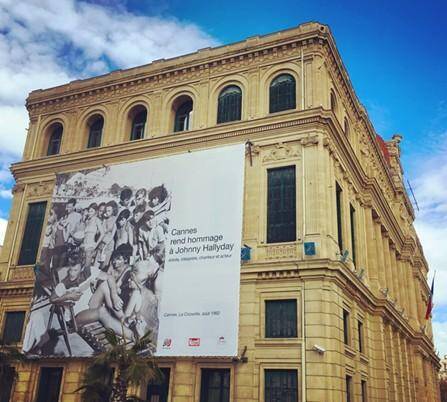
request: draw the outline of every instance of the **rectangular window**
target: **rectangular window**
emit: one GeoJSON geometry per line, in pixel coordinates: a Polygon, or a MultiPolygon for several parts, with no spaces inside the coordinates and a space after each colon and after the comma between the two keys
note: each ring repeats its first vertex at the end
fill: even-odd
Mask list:
{"type": "Polygon", "coordinates": [[[269,370],[265,370],[265,402],[298,402],[298,391],[297,370],[269,370]]]}
{"type": "Polygon", "coordinates": [[[363,402],[367,402],[367,382],[365,380],[361,380],[361,401],[363,402]]]}
{"type": "Polygon", "coordinates": [[[3,330],[2,339],[5,344],[10,344],[19,343],[22,338],[23,327],[25,318],[25,311],[19,311],[17,312],[7,312],[5,316],[5,320],[3,330]]]}
{"type": "Polygon", "coordinates": [[[40,242],[41,233],[45,215],[46,207],[47,202],[29,203],[28,213],[23,236],[19,258],[18,265],[27,265],[35,263],[40,242]]]}
{"type": "Polygon", "coordinates": [[[349,313],[347,310],[343,310],[343,323],[344,339],[344,343],[347,345],[349,345],[349,313]]]}
{"type": "Polygon", "coordinates": [[[40,376],[37,395],[36,402],[59,402],[59,397],[62,377],[63,369],[62,367],[41,367],[40,372],[40,376]]]}
{"type": "Polygon", "coordinates": [[[7,364],[2,364],[2,382],[0,388],[0,402],[11,402],[11,396],[14,383],[14,378],[16,374],[15,368],[7,364]]]}
{"type": "Polygon", "coordinates": [[[201,385],[200,402],[230,402],[230,369],[201,369],[201,385]]]}
{"type": "Polygon", "coordinates": [[[337,229],[338,245],[341,253],[342,251],[343,253],[343,239],[342,218],[342,190],[339,184],[337,182],[336,185],[336,203],[337,225],[337,229]]]}
{"type": "Polygon", "coordinates": [[[355,242],[356,236],[356,232],[355,228],[356,224],[355,213],[356,212],[353,206],[351,204],[350,207],[350,222],[351,228],[350,226],[351,232],[351,244],[352,260],[354,265],[356,265],[356,240],[355,242]]]}
{"type": "Polygon", "coordinates": [[[268,186],[267,203],[267,243],[296,241],[296,183],[295,166],[289,166],[274,169],[268,169],[267,174],[268,178],[267,188],[268,186]]]}
{"type": "Polygon", "coordinates": [[[295,298],[290,300],[269,300],[265,301],[265,338],[290,338],[297,337],[297,302],[295,298]]]}
{"type": "Polygon", "coordinates": [[[346,375],[346,402],[352,402],[352,377],[348,375],[346,375]]]}
{"type": "Polygon", "coordinates": [[[363,324],[359,319],[358,324],[358,332],[359,348],[359,352],[362,353],[364,352],[364,348],[363,333],[363,324]]]}
{"type": "Polygon", "coordinates": [[[146,400],[150,402],[167,402],[168,400],[169,387],[170,377],[170,368],[159,368],[163,375],[161,381],[156,382],[156,381],[149,383],[147,389],[147,395],[146,400]]]}

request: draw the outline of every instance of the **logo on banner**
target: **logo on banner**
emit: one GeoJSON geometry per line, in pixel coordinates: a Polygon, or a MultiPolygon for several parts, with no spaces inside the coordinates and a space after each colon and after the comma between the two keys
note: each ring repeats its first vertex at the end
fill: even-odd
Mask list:
{"type": "Polygon", "coordinates": [[[162,348],[163,347],[165,349],[170,349],[172,346],[172,339],[170,338],[165,338],[163,342],[162,348]]]}
{"type": "Polygon", "coordinates": [[[196,347],[200,346],[200,338],[189,338],[188,342],[188,346],[192,347],[196,347]]]}

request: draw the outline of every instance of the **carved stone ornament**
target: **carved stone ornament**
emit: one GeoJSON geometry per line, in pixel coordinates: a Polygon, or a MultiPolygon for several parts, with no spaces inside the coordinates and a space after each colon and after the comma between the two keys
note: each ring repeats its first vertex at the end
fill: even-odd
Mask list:
{"type": "Polygon", "coordinates": [[[53,183],[51,182],[41,182],[37,183],[34,183],[29,185],[28,189],[29,193],[30,196],[34,197],[38,197],[51,195],[53,188],[53,183]]]}
{"type": "Polygon", "coordinates": [[[13,187],[11,191],[12,191],[13,194],[15,194],[23,191],[25,187],[25,185],[24,184],[20,184],[16,183],[13,187]]]}
{"type": "Polygon", "coordinates": [[[277,161],[285,159],[295,159],[301,156],[298,145],[292,145],[281,143],[277,143],[275,147],[265,151],[263,158],[263,162],[277,161]]]}
{"type": "Polygon", "coordinates": [[[317,135],[310,135],[309,133],[309,135],[301,139],[300,141],[303,146],[308,147],[306,146],[318,145],[319,141],[319,136],[317,135]]]}
{"type": "Polygon", "coordinates": [[[292,258],[296,258],[297,256],[297,249],[296,245],[282,245],[280,246],[270,246],[266,248],[266,259],[272,260],[279,259],[292,258]]]}

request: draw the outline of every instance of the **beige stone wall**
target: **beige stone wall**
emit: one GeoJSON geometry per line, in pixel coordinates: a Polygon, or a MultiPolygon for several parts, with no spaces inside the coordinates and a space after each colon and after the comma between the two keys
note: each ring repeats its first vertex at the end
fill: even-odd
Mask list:
{"type": "MultiPolygon", "coordinates": [[[[3,252],[0,256],[0,325],[7,310],[28,310],[33,280],[32,266],[17,266],[28,202],[50,200],[55,173],[250,141],[253,145],[246,158],[243,230],[243,243],[252,247],[252,260],[241,266],[239,353],[248,358],[247,362],[224,359],[184,359],[160,360],[160,364],[171,368],[170,402],[199,401],[201,367],[230,367],[232,401],[262,401],[264,397],[264,369],[291,368],[298,370],[300,401],[342,401],[345,397],[345,375],[352,375],[354,400],[360,400],[362,380],[367,382],[368,401],[438,401],[437,380],[438,359],[434,352],[430,321],[424,319],[428,289],[426,278],[428,267],[412,224],[414,214],[401,180],[398,137],[387,143],[391,163],[386,161],[364,110],[356,98],[327,27],[317,24],[306,24],[297,28],[215,49],[205,49],[197,53],[43,91],[32,92],[28,100],[30,125],[23,161],[12,167],[17,182],[3,252]],[[268,244],[266,238],[267,168],[291,165],[296,169],[297,241],[288,243],[268,244]],[[296,298],[298,307],[298,338],[273,340],[264,338],[265,299],[296,298]],[[268,87],[271,80],[283,71],[296,77],[297,110],[268,114],[268,87]],[[226,84],[239,84],[243,92],[242,121],[216,125],[217,95],[226,84]],[[337,240],[335,182],[343,188],[343,236],[349,256],[353,255],[349,214],[350,204],[356,209],[356,265],[350,258],[341,263],[337,240]],[[185,93],[194,99],[193,128],[187,132],[172,134],[172,102],[185,93]],[[130,142],[128,114],[134,105],[144,105],[149,110],[145,139],[130,142]],[[94,112],[105,116],[102,147],[86,150],[87,132],[86,121],[94,112]],[[55,122],[63,123],[64,131],[60,156],[45,157],[49,126],[55,122]],[[343,308],[350,313],[349,346],[343,343],[343,308]],[[304,256],[303,242],[316,242],[317,255],[304,256]],[[359,319],[363,324],[364,352],[360,354],[357,327],[359,319]],[[314,350],[314,344],[327,350],[321,355],[314,350]],[[331,92],[336,100],[336,108],[330,109],[331,92]]],[[[28,363],[19,367],[19,378],[14,395],[14,401],[31,401],[36,392],[39,366],[63,365],[64,373],[61,401],[77,401],[79,396],[73,392],[86,365],[84,361],[63,359],[28,363]]]]}

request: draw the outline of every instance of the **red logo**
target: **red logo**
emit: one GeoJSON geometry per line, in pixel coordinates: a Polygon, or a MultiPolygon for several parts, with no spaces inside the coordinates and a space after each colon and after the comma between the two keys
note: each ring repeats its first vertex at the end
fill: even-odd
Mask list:
{"type": "Polygon", "coordinates": [[[200,338],[189,338],[188,342],[188,346],[195,347],[201,346],[200,345],[200,338]]]}
{"type": "Polygon", "coordinates": [[[163,342],[163,343],[162,347],[168,349],[170,349],[172,345],[172,339],[170,338],[165,338],[163,342]]]}

